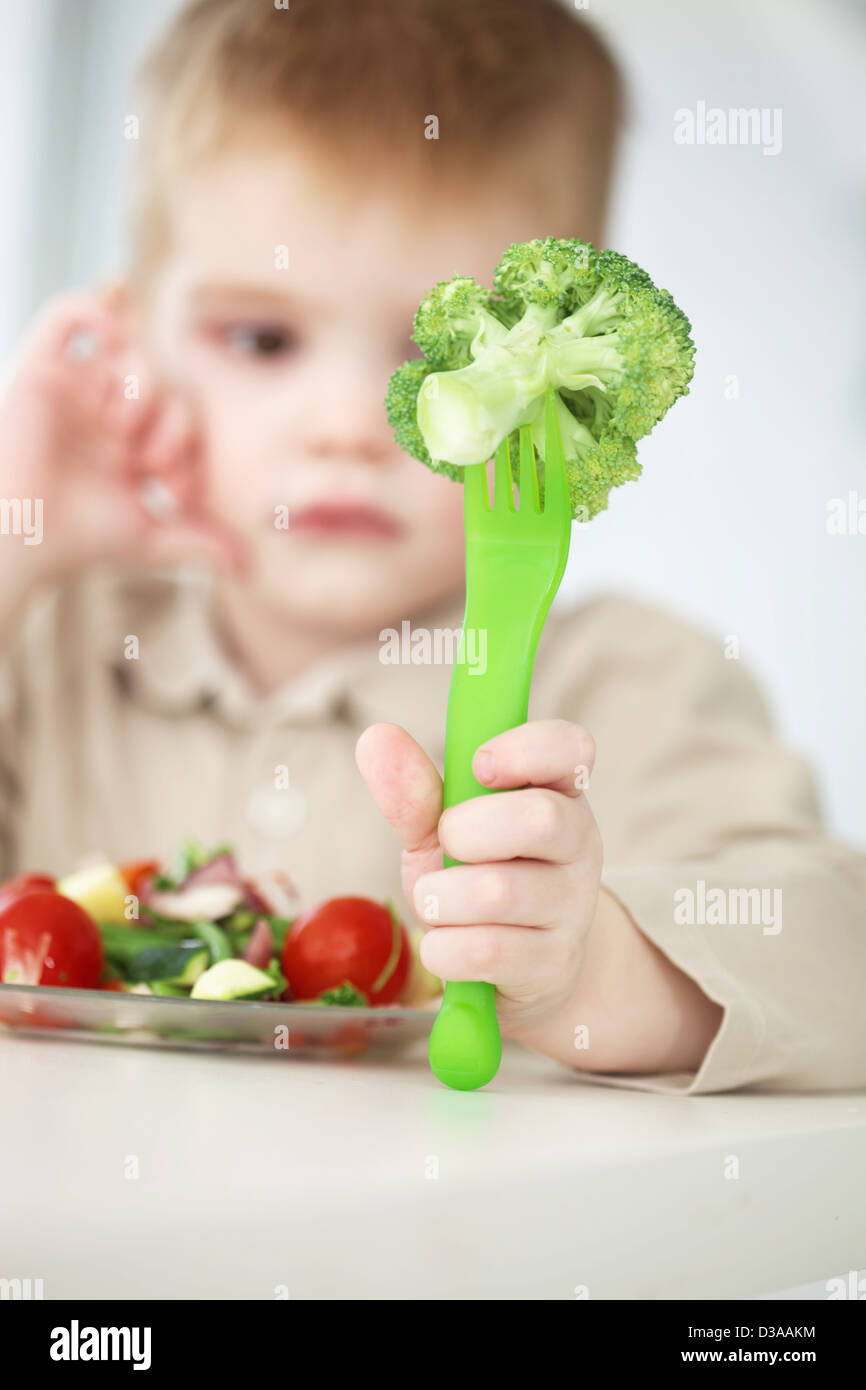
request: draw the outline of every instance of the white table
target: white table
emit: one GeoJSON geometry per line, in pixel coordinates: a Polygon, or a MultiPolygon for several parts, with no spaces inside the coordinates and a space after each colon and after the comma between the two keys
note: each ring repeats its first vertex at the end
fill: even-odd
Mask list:
{"type": "Polygon", "coordinates": [[[392,1061],[341,1063],[153,1050],[0,1036],[0,1278],[42,1278],[45,1298],[473,1298],[572,1299],[583,1285],[592,1299],[745,1297],[819,1280],[866,1265],[866,1099],[863,1095],[666,1097],[596,1086],[511,1046],[493,1088],[472,1095],[445,1091],[429,1076],[422,1048],[392,1061]],[[724,1176],[730,1155],[739,1159],[739,1179],[724,1176]]]}

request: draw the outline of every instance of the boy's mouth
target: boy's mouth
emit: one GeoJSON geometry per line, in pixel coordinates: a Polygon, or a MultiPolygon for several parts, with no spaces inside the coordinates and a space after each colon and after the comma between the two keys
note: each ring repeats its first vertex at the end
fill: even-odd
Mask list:
{"type": "Polygon", "coordinates": [[[290,512],[288,533],[303,534],[309,537],[366,537],[382,539],[397,539],[404,534],[404,526],[385,511],[368,505],[348,503],[318,503],[290,512]]]}

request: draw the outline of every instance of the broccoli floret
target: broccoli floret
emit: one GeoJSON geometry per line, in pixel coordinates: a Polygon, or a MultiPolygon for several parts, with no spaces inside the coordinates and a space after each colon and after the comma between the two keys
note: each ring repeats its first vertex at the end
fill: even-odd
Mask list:
{"type": "Polygon", "coordinates": [[[385,404],[386,416],[399,446],[407,453],[429,467],[445,474],[455,481],[462,481],[462,470],[448,462],[438,461],[434,463],[426,446],[418,421],[418,395],[423,382],[433,371],[432,365],[422,357],[405,361],[390,378],[385,404]]]}
{"type": "Polygon", "coordinates": [[[560,317],[571,313],[592,296],[598,284],[596,265],[598,258],[591,243],[547,238],[524,243],[515,243],[505,251],[494,274],[494,283],[508,310],[515,318],[520,317],[530,304],[543,308],[556,308],[560,317]]]}
{"type": "Polygon", "coordinates": [[[422,302],[415,318],[413,337],[427,360],[437,370],[452,370],[468,365],[477,355],[481,347],[489,346],[505,337],[508,325],[499,317],[492,296],[472,278],[457,276],[453,280],[437,284],[422,302]]]}
{"type": "Polygon", "coordinates": [[[540,463],[544,457],[544,399],[548,386],[554,386],[574,516],[586,520],[605,508],[611,488],[640,475],[635,442],[648,433],[679,396],[687,393],[695,359],[689,322],[667,291],[656,288],[647,273],[622,255],[608,250],[597,253],[589,243],[549,238],[509,247],[495,272],[493,296],[466,276],[437,285],[419,308],[414,335],[425,356],[404,364],[391,379],[385,408],[399,444],[414,457],[455,479],[465,466],[487,460],[501,441],[528,423],[540,463]]]}

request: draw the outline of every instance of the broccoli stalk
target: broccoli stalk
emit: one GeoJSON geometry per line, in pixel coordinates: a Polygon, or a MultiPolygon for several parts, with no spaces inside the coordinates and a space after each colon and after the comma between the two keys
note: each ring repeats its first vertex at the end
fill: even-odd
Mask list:
{"type": "Polygon", "coordinates": [[[459,479],[461,468],[488,460],[502,440],[529,424],[537,454],[544,459],[544,403],[548,386],[555,389],[573,513],[586,520],[606,507],[611,488],[639,475],[635,441],[647,434],[679,395],[687,394],[695,356],[688,322],[667,291],[657,289],[644,271],[615,251],[596,253],[589,243],[549,238],[509,247],[496,270],[493,295],[466,276],[438,284],[418,308],[413,335],[425,356],[405,363],[390,380],[385,411],[402,448],[432,468],[459,479]]]}

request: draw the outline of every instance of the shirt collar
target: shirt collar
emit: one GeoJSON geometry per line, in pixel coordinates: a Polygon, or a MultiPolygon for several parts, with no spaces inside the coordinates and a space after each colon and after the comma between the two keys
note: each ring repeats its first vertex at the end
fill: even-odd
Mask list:
{"type": "Polygon", "coordinates": [[[341,718],[358,727],[381,720],[400,723],[436,746],[444,736],[445,711],[451,667],[442,661],[415,665],[410,636],[422,626],[430,631],[460,629],[463,603],[452,600],[414,620],[409,630],[398,621],[388,642],[368,637],[327,656],[265,697],[256,693],[221,642],[214,616],[212,579],[195,571],[106,579],[99,587],[99,629],[104,638],[103,655],[130,698],[156,713],[176,716],[196,711],[211,712],[235,727],[280,723],[317,724],[341,718]]]}

